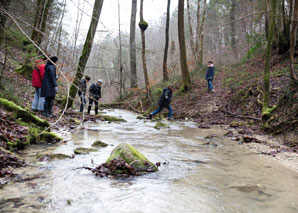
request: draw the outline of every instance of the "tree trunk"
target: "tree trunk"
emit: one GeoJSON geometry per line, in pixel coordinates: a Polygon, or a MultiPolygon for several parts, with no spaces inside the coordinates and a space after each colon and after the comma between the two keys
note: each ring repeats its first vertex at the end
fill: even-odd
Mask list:
{"type": "Polygon", "coordinates": [[[136,20],[137,4],[137,0],[132,0],[131,20],[130,23],[130,62],[131,80],[131,88],[137,88],[138,86],[137,81],[137,77],[136,60],[136,53],[135,34],[136,20]]]}
{"type": "Polygon", "coordinates": [[[204,0],[204,6],[203,11],[202,20],[200,28],[200,43],[199,58],[199,66],[202,66],[203,64],[203,53],[204,37],[204,26],[206,13],[206,9],[207,5],[206,0],[204,0]]]}
{"type": "MultiPolygon", "coordinates": [[[[142,48],[142,57],[143,67],[144,77],[147,93],[148,91],[148,96],[150,93],[150,88],[148,75],[146,59],[145,50],[146,49],[145,44],[145,30],[144,30],[140,28],[141,32],[142,48]]],[[[143,0],[141,0],[140,7],[140,22],[144,22],[143,15],[143,0]]]]}
{"type": "Polygon", "coordinates": [[[48,16],[50,9],[52,6],[54,0],[47,0],[47,2],[46,3],[43,11],[41,24],[40,28],[40,32],[38,34],[37,41],[36,43],[39,47],[41,43],[43,38],[43,35],[45,32],[48,19],[48,16]]]}
{"type": "Polygon", "coordinates": [[[75,98],[81,78],[83,77],[85,67],[90,54],[95,34],[102,8],[104,0],[95,0],[92,17],[89,28],[87,36],[84,44],[83,51],[79,60],[79,63],[76,72],[75,77],[70,88],[69,93],[68,102],[67,106],[68,108],[72,106],[74,98],[75,98]]]}
{"type": "MultiPolygon", "coordinates": [[[[298,0],[295,0],[294,12],[294,16],[292,17],[291,18],[292,23],[292,27],[290,35],[290,47],[289,51],[290,61],[290,75],[292,80],[296,82],[298,80],[295,72],[294,65],[294,58],[296,42],[297,27],[298,19],[298,0]]],[[[293,4],[290,6],[293,7],[293,4]]]]}
{"type": "Polygon", "coordinates": [[[163,80],[164,82],[169,80],[167,68],[167,58],[168,54],[169,38],[169,30],[170,14],[170,6],[171,0],[168,0],[167,7],[167,13],[166,22],[165,39],[165,47],[164,51],[163,68],[163,80]]]}
{"type": "Polygon", "coordinates": [[[122,100],[122,92],[123,82],[122,69],[123,71],[122,62],[122,49],[121,34],[121,30],[120,13],[120,5],[119,0],[118,1],[118,30],[119,36],[118,34],[119,40],[119,73],[120,77],[119,82],[120,80],[119,86],[120,86],[119,90],[120,96],[120,100],[122,100]]]}
{"type": "Polygon", "coordinates": [[[184,30],[184,0],[179,0],[178,3],[178,34],[180,50],[180,57],[181,69],[183,81],[182,83],[181,92],[184,92],[188,90],[190,85],[190,79],[187,62],[186,51],[185,39],[184,30]]]}
{"type": "Polygon", "coordinates": [[[262,111],[263,113],[262,118],[264,121],[267,117],[263,115],[267,115],[268,114],[269,104],[269,100],[270,72],[270,66],[272,47],[272,43],[275,24],[275,18],[276,10],[277,0],[272,0],[272,4],[270,18],[270,22],[267,46],[266,51],[265,65],[264,74],[264,82],[263,101],[263,106],[262,111]]]}
{"type": "Polygon", "coordinates": [[[196,69],[200,68],[199,67],[198,59],[199,57],[198,58],[199,51],[200,31],[199,32],[200,28],[200,8],[201,0],[197,0],[197,18],[196,33],[196,39],[195,54],[196,69]]]}
{"type": "Polygon", "coordinates": [[[236,57],[237,58],[236,40],[235,27],[235,14],[236,4],[236,0],[232,0],[231,2],[230,19],[231,38],[231,44],[232,50],[234,54],[236,57]]]}
{"type": "MultiPolygon", "coordinates": [[[[4,36],[3,35],[4,31],[7,18],[6,14],[4,14],[4,13],[0,11],[0,46],[1,46],[3,39],[4,36]]],[[[7,10],[9,6],[11,0],[0,0],[1,8],[5,10],[7,10]]]]}
{"type": "Polygon", "coordinates": [[[190,45],[192,52],[194,60],[195,58],[195,51],[194,40],[194,36],[192,26],[192,24],[190,10],[189,0],[187,0],[187,5],[188,21],[189,25],[190,39],[190,45]]]}
{"type": "Polygon", "coordinates": [[[39,32],[42,20],[42,12],[43,10],[44,0],[37,0],[35,11],[34,21],[33,30],[31,35],[31,39],[35,42],[37,42],[37,39],[39,32]]]}

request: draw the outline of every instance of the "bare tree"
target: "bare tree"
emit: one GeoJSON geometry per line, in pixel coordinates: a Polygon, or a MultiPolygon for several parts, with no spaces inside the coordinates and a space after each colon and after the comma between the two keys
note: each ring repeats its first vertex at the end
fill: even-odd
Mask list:
{"type": "Polygon", "coordinates": [[[143,14],[143,0],[141,0],[140,7],[140,19],[139,26],[141,31],[142,49],[142,60],[144,76],[145,83],[147,92],[148,92],[148,96],[150,93],[150,88],[148,75],[146,59],[146,48],[145,43],[146,45],[145,34],[145,30],[147,29],[148,25],[148,23],[144,21],[143,14]]]}
{"type": "Polygon", "coordinates": [[[163,81],[167,81],[169,80],[167,68],[167,58],[168,54],[169,38],[169,30],[170,14],[170,6],[171,0],[168,0],[167,7],[167,13],[166,22],[165,39],[165,47],[164,51],[163,68],[163,81]]]}
{"type": "MultiPolygon", "coordinates": [[[[92,17],[89,28],[88,32],[84,45],[82,53],[80,57],[78,66],[76,72],[75,77],[73,81],[70,89],[69,92],[68,102],[67,106],[68,108],[72,106],[74,98],[75,98],[78,88],[79,83],[84,73],[84,70],[91,51],[92,46],[97,27],[99,20],[100,15],[104,0],[95,0],[92,17]]],[[[64,104],[66,104],[66,100],[65,98],[64,104]]]]}
{"type": "MultiPolygon", "coordinates": [[[[292,79],[292,80],[297,81],[298,79],[294,69],[293,63],[294,65],[294,57],[296,41],[297,28],[298,18],[298,0],[295,0],[294,5],[295,3],[294,10],[294,15],[295,16],[291,17],[292,21],[292,27],[290,37],[290,48],[289,52],[290,58],[290,75],[292,79]]],[[[293,7],[293,4],[289,6],[293,7]]]]}
{"type": "Polygon", "coordinates": [[[265,66],[264,73],[264,82],[263,101],[263,106],[262,111],[263,113],[262,118],[263,120],[266,119],[268,114],[270,114],[269,107],[269,100],[270,72],[270,66],[272,47],[272,43],[275,25],[275,18],[276,10],[277,0],[272,0],[271,7],[271,13],[269,30],[267,47],[266,50],[265,66]]]}
{"type": "Polygon", "coordinates": [[[122,99],[122,95],[123,81],[123,73],[122,56],[122,50],[121,33],[121,29],[120,25],[121,27],[120,16],[120,5],[119,0],[118,1],[118,31],[119,35],[118,33],[119,41],[119,55],[118,53],[119,57],[118,56],[119,60],[119,76],[120,74],[119,82],[120,80],[119,85],[120,89],[119,90],[120,96],[120,100],[122,99]]]}
{"type": "Polygon", "coordinates": [[[137,0],[132,0],[131,20],[130,23],[130,61],[131,79],[131,86],[132,88],[136,88],[138,87],[137,80],[136,60],[136,53],[135,34],[136,17],[137,7],[137,0]]]}
{"type": "MultiPolygon", "coordinates": [[[[4,14],[1,10],[0,12],[0,45],[1,47],[1,43],[2,43],[4,30],[7,18],[6,14],[4,14]]],[[[11,0],[0,0],[0,4],[2,9],[7,10],[7,9],[9,5],[11,0]]]]}
{"type": "Polygon", "coordinates": [[[187,8],[189,28],[190,36],[190,45],[192,52],[194,60],[195,59],[196,51],[195,53],[194,39],[194,35],[192,27],[191,15],[190,11],[190,7],[189,0],[187,0],[187,8]]]}
{"type": "Polygon", "coordinates": [[[183,82],[182,81],[183,84],[181,90],[183,92],[187,91],[189,89],[190,83],[190,79],[187,62],[186,51],[185,39],[184,30],[184,0],[179,0],[178,5],[178,32],[180,51],[180,59],[181,67],[183,82]]]}

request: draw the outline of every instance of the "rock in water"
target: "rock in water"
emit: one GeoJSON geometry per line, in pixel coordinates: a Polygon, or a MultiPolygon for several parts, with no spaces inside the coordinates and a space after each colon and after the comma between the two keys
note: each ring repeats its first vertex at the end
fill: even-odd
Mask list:
{"type": "Polygon", "coordinates": [[[122,143],[113,149],[106,163],[108,163],[111,161],[115,159],[117,160],[121,160],[125,161],[128,165],[133,167],[134,168],[136,173],[141,172],[153,172],[158,171],[158,168],[151,162],[142,154],[132,146],[126,143],[122,143]]]}

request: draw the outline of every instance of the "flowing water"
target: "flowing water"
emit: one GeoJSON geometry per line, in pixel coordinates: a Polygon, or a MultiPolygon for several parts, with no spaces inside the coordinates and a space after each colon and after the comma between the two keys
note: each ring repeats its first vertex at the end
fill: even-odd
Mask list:
{"type": "Polygon", "coordinates": [[[113,213],[118,212],[149,213],[162,212],[167,213],[218,212],[298,212],[298,174],[263,156],[252,153],[244,147],[223,137],[225,130],[218,127],[210,129],[200,129],[192,122],[180,122],[170,123],[170,128],[158,130],[154,128],[155,122],[140,120],[136,119],[137,114],[122,110],[110,110],[107,114],[125,118],[128,122],[122,123],[94,122],[86,122],[70,135],[70,139],[66,144],[51,146],[32,146],[22,152],[30,166],[17,170],[20,176],[16,181],[12,182],[0,189],[0,212],[94,212],[113,213]],[[158,172],[123,180],[97,177],[87,170],[76,168],[84,166],[93,167],[104,162],[108,157],[112,149],[122,141],[131,144],[144,154],[153,162],[167,162],[167,164],[162,164],[158,172]],[[107,148],[100,148],[97,152],[93,152],[88,155],[77,155],[72,159],[58,160],[50,162],[36,162],[35,157],[36,153],[57,153],[72,154],[74,149],[79,146],[88,147],[97,139],[109,144],[107,148]],[[208,135],[217,136],[206,139],[208,135]]]}

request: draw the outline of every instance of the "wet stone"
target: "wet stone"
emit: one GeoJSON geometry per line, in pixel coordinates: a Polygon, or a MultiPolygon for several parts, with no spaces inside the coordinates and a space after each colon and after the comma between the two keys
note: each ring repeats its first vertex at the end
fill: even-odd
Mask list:
{"type": "Polygon", "coordinates": [[[74,151],[75,154],[89,154],[90,152],[94,152],[98,150],[92,148],[78,147],[77,147],[74,151]]]}
{"type": "Polygon", "coordinates": [[[92,147],[97,147],[95,148],[100,147],[106,147],[109,145],[101,141],[95,141],[92,145],[92,147]]]}

